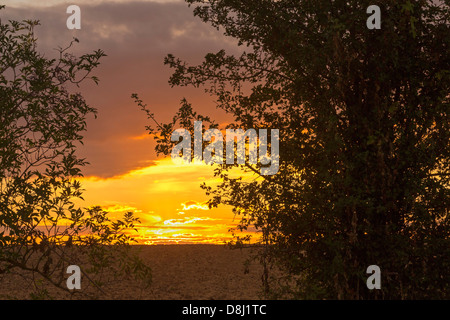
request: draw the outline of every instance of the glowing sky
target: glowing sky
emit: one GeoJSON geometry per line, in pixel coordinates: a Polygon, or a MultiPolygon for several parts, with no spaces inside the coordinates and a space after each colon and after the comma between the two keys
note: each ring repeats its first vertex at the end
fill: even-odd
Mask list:
{"type": "Polygon", "coordinates": [[[125,174],[108,178],[88,177],[82,180],[86,189],[85,200],[90,203],[94,203],[100,199],[105,210],[118,214],[133,210],[142,222],[138,225],[139,233],[139,242],[150,243],[171,242],[210,242],[221,243],[231,235],[226,231],[235,224],[228,208],[221,208],[209,210],[205,202],[207,198],[199,188],[200,183],[207,180],[213,184],[211,167],[203,165],[183,165],[175,166],[170,158],[157,160],[154,165],[134,170],[125,174]]]}
{"type": "Polygon", "coordinates": [[[135,92],[147,103],[160,121],[167,121],[176,111],[183,96],[200,112],[225,121],[229,118],[215,109],[213,99],[205,94],[202,88],[171,88],[168,83],[171,70],[162,64],[164,57],[170,53],[193,64],[201,62],[206,53],[226,49],[230,54],[239,50],[234,40],[225,38],[216,30],[193,16],[192,10],[183,1],[124,1],[95,1],[91,0],[65,1],[54,0],[48,1],[16,0],[1,2],[8,7],[0,12],[0,19],[38,19],[42,23],[36,30],[40,50],[50,57],[55,55],[55,48],[65,46],[76,36],[80,41],[72,52],[79,54],[101,49],[109,56],[104,58],[95,73],[100,79],[98,87],[91,83],[83,85],[80,90],[90,105],[98,108],[98,119],[89,118],[83,146],[78,151],[91,164],[83,169],[85,177],[81,180],[85,189],[83,206],[100,205],[115,215],[127,211],[134,211],[141,220],[138,239],[142,243],[159,243],[220,242],[230,236],[228,229],[239,221],[234,219],[230,208],[207,209],[204,204],[207,198],[200,188],[201,181],[214,183],[211,167],[203,165],[177,166],[169,159],[158,158],[154,151],[154,141],[145,133],[146,115],[136,106],[130,96],[135,92]],[[81,7],[81,30],[68,30],[66,26],[66,7],[72,3],[81,7]]]}

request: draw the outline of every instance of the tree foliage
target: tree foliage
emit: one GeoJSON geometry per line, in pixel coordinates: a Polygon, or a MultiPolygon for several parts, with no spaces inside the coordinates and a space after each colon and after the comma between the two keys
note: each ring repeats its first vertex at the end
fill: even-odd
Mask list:
{"type": "MultiPolygon", "coordinates": [[[[215,173],[224,181],[217,187],[202,185],[210,197],[209,206],[231,205],[242,218],[239,228],[243,230],[253,226],[261,231],[260,243],[265,245],[259,256],[263,262],[273,261],[287,273],[288,278],[272,282],[266,274],[265,291],[275,297],[342,299],[394,299],[449,298],[450,243],[449,234],[450,121],[449,116],[450,54],[449,1],[295,1],[255,0],[247,1],[225,0],[187,0],[196,16],[239,41],[245,52],[239,56],[228,55],[223,51],[207,54],[202,65],[192,66],[170,54],[164,62],[175,70],[169,82],[174,86],[205,87],[206,92],[216,97],[217,107],[233,115],[237,128],[280,128],[280,169],[278,174],[250,181],[230,177],[229,165],[217,166],[215,173]],[[367,290],[365,269],[373,263],[381,268],[382,290],[367,290]],[[366,28],[366,7],[378,4],[382,11],[380,31],[366,28]]],[[[177,113],[173,122],[184,122],[199,117],[189,109],[191,113],[177,113]]],[[[159,137],[159,151],[167,154],[171,141],[159,137]]],[[[242,240],[238,237],[234,243],[242,245],[242,240]]]]}
{"type": "Polygon", "coordinates": [[[68,88],[77,86],[87,79],[98,81],[91,73],[105,54],[100,50],[77,57],[67,52],[77,39],[73,40],[68,47],[58,49],[58,57],[51,60],[36,50],[37,40],[33,31],[39,21],[10,21],[6,23],[0,21],[0,274],[6,276],[18,271],[21,275],[30,274],[32,279],[44,279],[66,291],[66,268],[71,264],[80,265],[85,279],[84,286],[90,283],[100,290],[106,270],[114,275],[130,274],[130,268],[134,268],[135,276],[150,280],[150,270],[140,261],[132,257],[125,247],[131,241],[127,231],[133,228],[137,220],[132,213],[127,213],[122,220],[110,219],[107,213],[99,207],[85,209],[75,206],[75,199],[82,199],[82,188],[78,178],[86,161],[76,156],[76,149],[83,139],[82,132],[86,130],[86,118],[97,111],[88,105],[80,93],[72,93],[68,88]]]}

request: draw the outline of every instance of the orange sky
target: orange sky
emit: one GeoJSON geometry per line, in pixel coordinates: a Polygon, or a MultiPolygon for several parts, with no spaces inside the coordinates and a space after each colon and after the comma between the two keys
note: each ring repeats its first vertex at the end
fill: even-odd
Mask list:
{"type": "Polygon", "coordinates": [[[83,206],[99,205],[115,215],[132,210],[141,220],[138,237],[139,243],[222,243],[232,235],[227,230],[239,221],[239,217],[234,218],[231,209],[226,207],[210,210],[204,205],[207,198],[200,186],[203,181],[214,183],[211,166],[202,165],[176,166],[170,158],[156,157],[153,139],[146,135],[145,126],[147,122],[146,116],[134,103],[130,96],[135,92],[147,103],[160,121],[165,122],[177,111],[181,98],[186,97],[200,113],[225,121],[231,119],[215,109],[213,99],[205,94],[203,89],[181,88],[171,88],[167,83],[172,70],[162,64],[164,57],[170,53],[193,64],[201,62],[206,53],[225,49],[230,53],[239,52],[234,40],[225,38],[213,28],[193,16],[192,11],[183,1],[171,0],[148,1],[144,0],[132,1],[121,0],[113,1],[70,1],[54,0],[48,1],[8,0],[2,2],[8,7],[0,13],[0,18],[13,19],[38,19],[42,23],[36,30],[40,50],[50,56],[55,55],[55,48],[65,46],[76,36],[81,42],[72,50],[77,55],[99,49],[104,50],[107,55],[95,73],[100,79],[99,85],[85,84],[80,89],[87,102],[98,109],[98,119],[88,118],[88,130],[79,154],[91,164],[83,169],[85,177],[81,181],[85,189],[83,206]],[[66,26],[66,7],[72,3],[81,7],[81,30],[68,30],[66,26]]]}
{"type": "Polygon", "coordinates": [[[199,243],[223,243],[230,238],[229,228],[235,226],[238,221],[238,217],[234,220],[230,208],[220,207],[209,210],[205,203],[207,198],[199,187],[200,183],[206,182],[212,186],[215,182],[212,173],[212,167],[203,164],[175,165],[170,157],[155,161],[155,165],[134,170],[122,175],[109,178],[89,177],[82,179],[82,184],[86,189],[85,202],[99,205],[116,216],[128,211],[133,211],[142,220],[138,226],[139,234],[137,240],[141,243],[153,244],[162,243],[199,243]]]}

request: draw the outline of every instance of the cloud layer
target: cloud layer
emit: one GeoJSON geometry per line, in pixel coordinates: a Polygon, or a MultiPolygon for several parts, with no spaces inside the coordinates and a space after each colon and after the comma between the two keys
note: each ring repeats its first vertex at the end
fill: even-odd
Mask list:
{"type": "Polygon", "coordinates": [[[84,170],[85,175],[104,177],[110,177],[148,166],[157,158],[154,152],[154,143],[152,139],[136,139],[136,137],[145,137],[145,126],[147,122],[145,115],[134,103],[130,97],[136,91],[152,109],[160,121],[165,121],[175,113],[179,106],[180,100],[185,96],[201,112],[209,114],[217,113],[211,98],[205,95],[203,89],[181,88],[170,88],[168,81],[172,70],[163,65],[163,59],[169,52],[193,64],[201,62],[206,53],[215,52],[223,48],[231,52],[236,51],[236,46],[234,42],[224,37],[213,28],[193,16],[192,10],[186,3],[178,1],[131,1],[97,1],[95,5],[90,5],[91,1],[78,2],[81,9],[81,30],[67,30],[66,19],[70,16],[66,12],[67,4],[48,6],[54,3],[61,3],[61,1],[45,2],[46,7],[32,6],[24,0],[19,6],[17,2],[15,7],[8,7],[0,12],[1,19],[39,19],[42,25],[36,28],[39,50],[50,56],[55,56],[57,47],[65,47],[75,36],[81,41],[73,48],[73,52],[78,55],[100,49],[104,50],[107,55],[94,74],[100,77],[100,84],[85,83],[80,90],[90,105],[98,108],[98,118],[88,120],[88,130],[85,134],[85,145],[80,148],[81,155],[91,163],[84,170]]]}

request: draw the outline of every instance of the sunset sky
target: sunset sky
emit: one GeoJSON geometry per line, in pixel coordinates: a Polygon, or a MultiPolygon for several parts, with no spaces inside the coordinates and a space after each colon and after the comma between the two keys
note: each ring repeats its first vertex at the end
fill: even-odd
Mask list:
{"type": "Polygon", "coordinates": [[[144,128],[147,122],[146,116],[129,96],[136,91],[161,122],[168,120],[177,110],[183,97],[193,104],[196,110],[223,122],[229,121],[229,117],[216,109],[213,98],[205,94],[202,88],[171,88],[167,82],[172,71],[163,64],[164,57],[170,53],[192,64],[200,63],[207,53],[224,49],[229,53],[238,52],[237,44],[231,39],[223,37],[220,32],[196,18],[186,3],[180,0],[118,1],[84,0],[71,1],[53,0],[45,1],[23,0],[1,1],[7,7],[0,12],[0,19],[39,19],[42,25],[36,28],[39,50],[49,57],[56,56],[55,48],[67,46],[74,36],[81,40],[71,51],[78,55],[101,49],[107,54],[94,74],[100,78],[100,84],[86,83],[79,89],[89,104],[98,109],[98,119],[89,118],[83,146],[79,150],[79,155],[86,158],[90,165],[84,168],[82,183],[85,189],[83,206],[100,205],[114,215],[133,210],[141,220],[138,239],[140,243],[179,243],[206,242],[221,243],[231,235],[227,230],[239,221],[239,217],[234,218],[231,208],[224,207],[210,210],[204,204],[207,198],[200,186],[201,182],[214,183],[211,166],[201,165],[175,166],[170,158],[157,157],[154,148],[155,144],[144,128]],[[81,7],[81,30],[68,30],[66,26],[68,15],[65,10],[71,3],[81,7]]]}

